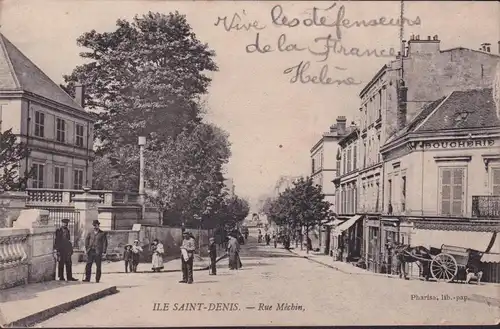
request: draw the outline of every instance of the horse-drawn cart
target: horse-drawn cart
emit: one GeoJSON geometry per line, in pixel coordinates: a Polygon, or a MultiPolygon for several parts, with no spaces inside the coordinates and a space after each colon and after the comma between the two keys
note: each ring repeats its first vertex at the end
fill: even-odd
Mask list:
{"type": "Polygon", "coordinates": [[[478,260],[480,259],[479,253],[473,250],[461,247],[442,245],[439,255],[432,256],[432,260],[430,262],[430,272],[433,278],[439,281],[451,282],[458,278],[461,279],[465,279],[467,267],[475,267],[478,260]]]}
{"type": "MultiPolygon", "coordinates": [[[[402,262],[404,271],[404,263],[413,262],[419,262],[423,275],[429,280],[429,273],[437,281],[451,282],[455,280],[466,280],[467,274],[467,268],[474,272],[478,272],[480,260],[482,253],[472,249],[448,245],[442,245],[440,249],[432,247],[428,249],[422,246],[412,247],[408,245],[397,247],[400,258],[402,262]]],[[[406,273],[403,273],[406,277],[406,273]]]]}

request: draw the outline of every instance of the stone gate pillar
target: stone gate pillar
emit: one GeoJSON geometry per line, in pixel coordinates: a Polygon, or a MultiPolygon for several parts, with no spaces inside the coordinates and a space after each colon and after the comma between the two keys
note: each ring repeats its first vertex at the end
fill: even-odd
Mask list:
{"type": "Polygon", "coordinates": [[[12,227],[14,222],[19,216],[20,212],[26,208],[26,203],[28,196],[26,192],[9,191],[7,192],[0,193],[0,227],[12,227]]]}
{"type": "Polygon", "coordinates": [[[97,206],[100,201],[99,196],[90,194],[90,188],[84,188],[84,193],[74,196],[73,199],[75,210],[79,212],[78,235],[78,239],[75,235],[75,239],[77,239],[77,246],[80,251],[84,251],[85,236],[88,232],[92,230],[92,221],[98,219],[98,210],[97,206]]]}

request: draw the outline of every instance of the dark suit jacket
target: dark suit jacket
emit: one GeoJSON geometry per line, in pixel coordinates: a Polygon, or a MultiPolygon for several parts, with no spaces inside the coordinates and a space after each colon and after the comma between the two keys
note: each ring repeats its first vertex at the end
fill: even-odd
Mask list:
{"type": "Polygon", "coordinates": [[[89,252],[93,245],[95,245],[95,250],[97,254],[101,254],[106,253],[108,243],[107,238],[107,233],[99,229],[99,230],[96,234],[93,230],[87,233],[85,240],[85,249],[87,253],[89,252]]]}
{"type": "Polygon", "coordinates": [[[55,235],[54,249],[58,251],[59,253],[64,254],[72,254],[73,252],[73,246],[71,242],[70,234],[69,229],[64,227],[61,227],[56,230],[55,235]]]}

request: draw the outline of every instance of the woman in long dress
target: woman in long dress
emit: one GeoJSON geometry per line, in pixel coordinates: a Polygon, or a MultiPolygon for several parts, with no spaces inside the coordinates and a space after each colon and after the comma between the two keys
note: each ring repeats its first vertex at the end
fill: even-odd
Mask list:
{"type": "Polygon", "coordinates": [[[236,238],[230,235],[230,239],[228,245],[229,264],[229,268],[232,270],[237,269],[240,267],[239,250],[239,246],[238,242],[236,238]]]}
{"type": "Polygon", "coordinates": [[[163,263],[164,248],[162,243],[157,239],[154,239],[152,249],[153,253],[152,258],[152,268],[153,272],[159,272],[164,268],[163,263]]]}

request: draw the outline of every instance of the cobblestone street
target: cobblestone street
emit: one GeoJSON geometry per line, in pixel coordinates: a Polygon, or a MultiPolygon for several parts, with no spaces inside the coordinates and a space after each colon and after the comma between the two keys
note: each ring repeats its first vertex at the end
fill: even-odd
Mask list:
{"type": "Polygon", "coordinates": [[[197,271],[194,275],[195,281],[193,285],[179,284],[180,273],[166,273],[108,274],[102,279],[116,284],[120,292],[53,318],[39,325],[39,327],[100,326],[198,326],[221,325],[329,325],[458,324],[493,324],[498,322],[500,312],[497,285],[472,285],[426,282],[415,280],[407,281],[373,275],[349,275],[298,256],[278,247],[257,245],[251,236],[249,244],[243,246],[242,255],[243,269],[231,272],[227,267],[227,260],[220,261],[217,276],[209,276],[208,271],[197,271]],[[277,310],[280,303],[287,303],[293,310],[277,310]],[[203,303],[188,306],[182,303],[203,303]],[[222,306],[216,303],[226,303],[224,311],[222,306]]]}

